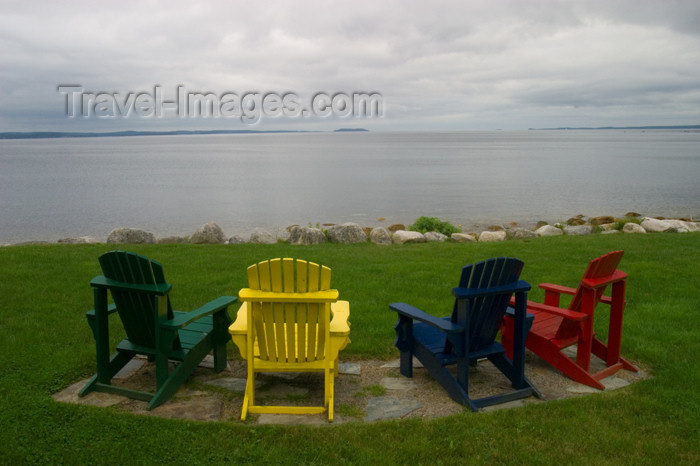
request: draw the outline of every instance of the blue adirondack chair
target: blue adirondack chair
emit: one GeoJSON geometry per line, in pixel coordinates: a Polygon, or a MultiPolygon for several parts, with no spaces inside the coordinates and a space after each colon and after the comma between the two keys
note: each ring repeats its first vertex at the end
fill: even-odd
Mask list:
{"type": "Polygon", "coordinates": [[[79,393],[81,397],[92,391],[108,392],[148,402],[148,410],[156,407],[169,399],[209,352],[214,352],[214,369],[217,373],[226,367],[226,344],[230,339],[227,329],[231,322],[226,308],[238,299],[227,296],[220,297],[191,312],[172,311],[169,295],[171,285],[166,282],[161,264],[134,253],[123,251],[111,251],[100,256],[99,261],[104,275],[95,277],[91,282],[94,292],[94,309],[87,312],[87,318],[96,341],[97,372],[79,393]],[[111,384],[111,379],[137,354],[144,355],[156,363],[156,393],[135,390],[111,384]],[[115,352],[110,358],[109,339],[109,315],[118,312],[127,337],[118,344],[115,352]],[[169,371],[169,360],[178,362],[175,370],[169,371]],[[108,292],[112,295],[114,303],[108,304],[108,292]]]}
{"type": "Polygon", "coordinates": [[[529,284],[519,279],[524,263],[515,258],[494,258],[463,267],[459,287],[453,289],[455,301],[451,317],[441,318],[435,317],[405,303],[392,303],[389,308],[398,313],[395,345],[400,351],[400,373],[407,377],[413,377],[413,357],[415,356],[456,402],[469,406],[474,412],[484,407],[531,396],[541,396],[524,374],[525,339],[529,329],[526,314],[527,291],[531,288],[529,284]],[[468,392],[469,384],[469,366],[484,358],[488,358],[510,381],[514,390],[478,399],[471,399],[468,392]],[[504,348],[495,339],[512,295],[515,294],[514,347],[513,359],[506,357],[504,348]],[[456,364],[456,377],[446,366],[456,364]]]}

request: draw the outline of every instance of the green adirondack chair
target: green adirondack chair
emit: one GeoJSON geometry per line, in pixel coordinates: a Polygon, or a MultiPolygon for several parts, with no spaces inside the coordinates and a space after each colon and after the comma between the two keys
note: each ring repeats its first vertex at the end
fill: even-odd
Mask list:
{"type": "Polygon", "coordinates": [[[104,275],[95,277],[91,282],[94,294],[94,309],[87,312],[87,319],[96,340],[97,372],[80,392],[81,397],[93,391],[113,393],[148,402],[148,410],[156,407],[168,400],[191,374],[207,354],[213,351],[214,359],[214,369],[217,373],[226,367],[226,343],[231,340],[227,330],[231,322],[226,308],[238,299],[228,296],[222,296],[191,312],[172,311],[169,295],[172,286],[166,282],[161,264],[131,252],[113,251],[102,255],[99,260],[104,275]],[[148,356],[156,365],[156,393],[140,391],[113,385],[110,380],[137,354],[148,356]],[[119,315],[127,337],[118,344],[115,353],[110,357],[108,316],[116,311],[119,315]],[[174,371],[169,369],[169,360],[178,361],[174,371]],[[112,296],[114,303],[108,304],[108,290],[112,296]]]}

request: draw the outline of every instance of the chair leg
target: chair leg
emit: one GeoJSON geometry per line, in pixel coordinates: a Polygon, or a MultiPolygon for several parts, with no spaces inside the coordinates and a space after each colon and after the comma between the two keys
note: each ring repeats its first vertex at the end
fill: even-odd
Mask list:
{"type": "Polygon", "coordinates": [[[109,360],[106,367],[98,367],[97,372],[83,388],[79,393],[79,396],[84,396],[93,391],[97,390],[98,385],[111,385],[111,379],[134,357],[134,353],[128,353],[117,351],[109,360]]]}
{"type": "Polygon", "coordinates": [[[414,353],[413,323],[412,319],[402,314],[399,314],[397,322],[394,327],[396,334],[394,345],[400,352],[400,373],[406,377],[411,378],[413,375],[413,368],[412,364],[414,353]]]}
{"type": "Polygon", "coordinates": [[[540,337],[532,333],[529,337],[528,346],[532,351],[549,364],[573,380],[586,385],[602,390],[604,389],[603,384],[596,380],[585,370],[578,365],[575,361],[563,354],[561,349],[548,340],[540,337]]]}
{"type": "Polygon", "coordinates": [[[638,368],[620,356],[618,351],[616,356],[611,357],[611,352],[608,345],[607,347],[602,341],[593,336],[592,351],[595,356],[606,362],[606,366],[610,367],[620,363],[624,369],[634,372],[638,372],[638,368]]]}
{"type": "MultiPolygon", "coordinates": [[[[500,327],[501,337],[501,344],[506,351],[506,355],[512,362],[513,358],[514,331],[515,325],[514,312],[511,312],[513,308],[510,308],[504,317],[500,327]]],[[[535,315],[528,312],[525,317],[526,337],[525,341],[527,341],[527,337],[534,323],[535,315]]]]}
{"type": "Polygon", "coordinates": [[[245,393],[242,408],[241,421],[245,421],[248,413],[248,409],[251,404],[251,402],[254,398],[254,392],[253,394],[254,386],[254,380],[248,379],[246,385],[245,393]]]}
{"type": "Polygon", "coordinates": [[[327,395],[326,393],[327,400],[327,404],[326,404],[328,412],[328,416],[329,422],[333,422],[334,410],[334,378],[333,374],[329,373],[325,375],[327,381],[326,384],[327,395]]]}
{"type": "Polygon", "coordinates": [[[213,338],[214,371],[218,373],[225,369],[227,364],[227,357],[226,346],[229,341],[231,341],[231,337],[227,330],[231,322],[227,312],[227,308],[225,308],[213,314],[212,318],[213,330],[212,328],[213,338]]]}
{"type": "Polygon", "coordinates": [[[400,354],[400,373],[404,376],[408,378],[412,378],[413,374],[413,351],[401,351],[400,354]]]}
{"type": "MultiPolygon", "coordinates": [[[[162,404],[174,395],[185,381],[195,370],[202,358],[196,358],[190,357],[178,364],[171,373],[167,374],[167,378],[162,382],[158,384],[158,389],[152,400],[149,402],[148,409],[152,409],[162,404]]],[[[169,361],[166,356],[164,363],[167,371],[169,361]]]]}

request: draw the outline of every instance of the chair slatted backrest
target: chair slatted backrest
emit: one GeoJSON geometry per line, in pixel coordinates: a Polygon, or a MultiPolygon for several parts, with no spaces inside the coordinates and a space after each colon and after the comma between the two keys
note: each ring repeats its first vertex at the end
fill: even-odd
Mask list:
{"type": "MultiPolygon", "coordinates": [[[[623,255],[624,251],[620,250],[611,252],[592,260],[588,265],[582,279],[604,279],[608,277],[612,278],[617,269],[623,255]]],[[[583,284],[580,282],[569,306],[569,310],[580,311],[581,305],[583,290],[583,284]]],[[[606,290],[606,286],[596,289],[595,300],[596,304],[600,300],[606,290]]]]}
{"type": "MultiPolygon", "coordinates": [[[[593,299],[593,307],[584,309],[582,305],[584,290],[584,280],[601,280],[605,282],[607,278],[613,280],[619,263],[623,254],[623,250],[611,252],[592,260],[588,265],[582,279],[572,297],[568,309],[574,311],[587,313],[591,315],[606,290],[607,285],[595,289],[593,299]]],[[[556,339],[564,340],[577,336],[580,330],[580,322],[564,319],[561,322],[559,327],[556,332],[556,339]]],[[[546,295],[545,297],[545,303],[547,303],[546,295]]]]}
{"type": "MultiPolygon", "coordinates": [[[[504,293],[471,299],[469,310],[469,316],[460,316],[456,300],[451,318],[452,322],[463,325],[467,318],[469,319],[470,339],[470,352],[475,352],[488,347],[493,344],[499,330],[501,322],[506,312],[512,293],[504,293]]],[[[517,282],[524,265],[519,259],[499,257],[490,259],[463,267],[459,284],[459,288],[478,289],[485,289],[507,285],[517,282]]]]}
{"type": "MultiPolygon", "coordinates": [[[[155,342],[156,302],[153,295],[110,289],[111,293],[128,338],[132,343],[146,347],[155,348],[155,342]]],[[[122,251],[111,251],[100,256],[99,260],[104,276],[110,279],[131,284],[166,284],[162,264],[132,252],[122,251]]],[[[168,299],[168,318],[172,318],[173,314],[168,299]]]]}
{"type": "Polygon", "coordinates": [[[324,358],[327,344],[330,314],[330,300],[319,301],[310,294],[330,290],[331,268],[298,259],[287,258],[263,261],[247,268],[249,289],[281,294],[271,301],[260,300],[251,302],[251,314],[254,324],[251,328],[256,334],[261,359],[285,363],[317,361],[324,358]],[[304,300],[302,293],[309,299],[304,300]]]}

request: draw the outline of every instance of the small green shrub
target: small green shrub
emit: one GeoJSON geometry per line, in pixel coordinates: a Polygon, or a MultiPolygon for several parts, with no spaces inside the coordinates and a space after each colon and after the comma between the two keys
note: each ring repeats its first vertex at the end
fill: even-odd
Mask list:
{"type": "Polygon", "coordinates": [[[441,233],[449,237],[451,234],[461,232],[457,227],[446,221],[442,221],[435,217],[429,217],[421,216],[409,228],[409,230],[424,233],[432,231],[441,233]]]}

